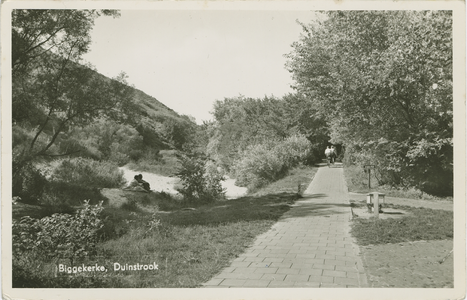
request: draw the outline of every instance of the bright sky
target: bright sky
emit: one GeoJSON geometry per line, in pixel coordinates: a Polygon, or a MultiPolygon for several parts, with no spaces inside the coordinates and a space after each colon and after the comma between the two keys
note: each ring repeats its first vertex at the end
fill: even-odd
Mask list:
{"type": "Polygon", "coordinates": [[[309,11],[239,11],[165,10],[139,11],[123,10],[120,18],[102,17],[97,19],[92,34],[91,51],[83,58],[94,65],[99,72],[109,77],[114,77],[121,71],[127,72],[129,83],[181,114],[190,115],[196,118],[197,123],[212,119],[211,111],[215,100],[242,95],[248,97],[259,98],[272,95],[279,97],[293,91],[289,86],[293,83],[288,71],[283,67],[287,59],[283,56],[292,50],[291,45],[294,41],[298,41],[302,29],[296,21],[308,23],[314,14],[309,11]]]}
{"type": "Polygon", "coordinates": [[[99,72],[109,77],[114,77],[121,71],[127,72],[129,83],[181,114],[191,115],[196,118],[197,123],[212,119],[211,111],[215,100],[242,95],[248,97],[259,98],[272,95],[279,97],[293,91],[289,86],[293,83],[289,73],[284,67],[286,59],[283,55],[292,51],[291,44],[299,39],[302,28],[296,21],[307,23],[313,18],[312,11],[246,11],[220,10],[216,11],[196,10],[151,10],[142,11],[122,10],[120,18],[102,17],[97,19],[92,34],[91,51],[83,58],[94,65],[99,72]]]}

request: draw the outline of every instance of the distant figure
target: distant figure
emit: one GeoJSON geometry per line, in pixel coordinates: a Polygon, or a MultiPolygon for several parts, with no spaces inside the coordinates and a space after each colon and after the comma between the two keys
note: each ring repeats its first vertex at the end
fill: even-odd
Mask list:
{"type": "Polygon", "coordinates": [[[140,175],[136,175],[135,178],[138,182],[146,191],[150,191],[150,187],[149,183],[142,179],[143,178],[142,174],[138,174],[140,175]]]}
{"type": "Polygon", "coordinates": [[[334,163],[337,157],[337,153],[335,147],[333,146],[331,146],[330,157],[331,155],[331,162],[334,163]]]}
{"type": "Polygon", "coordinates": [[[150,191],[150,187],[148,182],[144,181],[141,174],[137,175],[135,175],[133,180],[132,180],[128,186],[129,187],[124,188],[124,190],[139,191],[144,192],[148,192],[150,191]]]}
{"type": "Polygon", "coordinates": [[[330,146],[327,146],[326,151],[325,149],[325,154],[327,161],[328,159],[328,165],[331,161],[331,150],[330,146]]]}

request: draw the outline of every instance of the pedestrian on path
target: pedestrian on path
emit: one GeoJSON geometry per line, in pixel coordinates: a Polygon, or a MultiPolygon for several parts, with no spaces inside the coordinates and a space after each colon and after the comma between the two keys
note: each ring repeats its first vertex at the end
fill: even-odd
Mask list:
{"type": "Polygon", "coordinates": [[[325,149],[325,154],[326,158],[328,161],[329,164],[331,161],[331,150],[330,146],[327,146],[326,151],[325,149]]]}
{"type": "Polygon", "coordinates": [[[333,146],[331,146],[331,152],[330,150],[331,155],[330,153],[331,157],[331,162],[334,163],[335,163],[336,157],[337,159],[337,155],[336,148],[333,146]]]}

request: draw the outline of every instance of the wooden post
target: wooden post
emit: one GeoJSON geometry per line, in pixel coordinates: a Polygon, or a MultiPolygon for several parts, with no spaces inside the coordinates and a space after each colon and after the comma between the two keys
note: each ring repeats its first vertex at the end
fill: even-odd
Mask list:
{"type": "Polygon", "coordinates": [[[369,168],[368,171],[369,176],[368,179],[368,188],[371,189],[371,180],[370,182],[371,178],[371,168],[369,168]]]}
{"type": "Polygon", "coordinates": [[[379,218],[379,194],[378,192],[374,192],[373,194],[374,200],[373,198],[374,204],[374,214],[377,219],[379,218]]]}

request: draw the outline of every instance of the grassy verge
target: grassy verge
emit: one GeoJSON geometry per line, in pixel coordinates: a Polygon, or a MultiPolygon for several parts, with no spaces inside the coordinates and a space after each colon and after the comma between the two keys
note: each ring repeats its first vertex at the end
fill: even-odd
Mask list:
{"type": "Polygon", "coordinates": [[[303,193],[313,179],[318,169],[319,168],[313,167],[306,167],[302,166],[290,170],[288,176],[275,182],[268,185],[260,189],[251,192],[249,195],[256,196],[279,193],[281,192],[298,193],[303,193]]]}
{"type": "Polygon", "coordinates": [[[39,258],[33,253],[29,256],[24,255],[19,257],[24,262],[19,262],[14,266],[13,287],[96,287],[129,288],[178,288],[197,287],[210,279],[242,252],[253,242],[256,236],[268,230],[299,196],[296,190],[296,177],[310,179],[311,170],[302,170],[308,177],[297,171],[293,173],[293,179],[283,180],[279,187],[270,187],[272,193],[198,206],[192,205],[188,208],[178,200],[161,193],[141,194],[128,192],[116,201],[109,200],[104,209],[104,227],[100,233],[101,239],[97,246],[98,256],[87,256],[85,261],[58,260],[54,258],[39,258]],[[81,266],[82,262],[89,265],[96,264],[104,266],[108,272],[102,272],[70,274],[61,273],[56,277],[58,264],[81,266]],[[159,269],[150,271],[115,271],[114,267],[117,263],[122,266],[140,264],[157,264],[159,269]]]}
{"type": "MultiPolygon", "coordinates": [[[[417,208],[406,206],[388,204],[387,207],[398,209],[403,209],[411,214],[403,218],[385,219],[376,219],[372,217],[371,219],[356,218],[353,223],[351,233],[356,238],[359,245],[394,243],[423,240],[440,240],[453,238],[453,213],[448,211],[428,209],[429,208],[417,208]]],[[[356,204],[363,206],[367,206],[364,204],[356,204]]]]}
{"type": "Polygon", "coordinates": [[[402,198],[419,199],[436,201],[437,200],[446,200],[451,201],[454,199],[451,197],[438,197],[427,194],[420,191],[414,188],[403,189],[401,188],[393,188],[389,186],[385,185],[379,185],[377,177],[373,171],[371,172],[370,183],[370,189],[368,183],[368,173],[364,172],[363,168],[353,165],[351,166],[344,166],[344,173],[349,192],[362,193],[366,193],[376,191],[387,194],[386,196],[402,198]]]}

